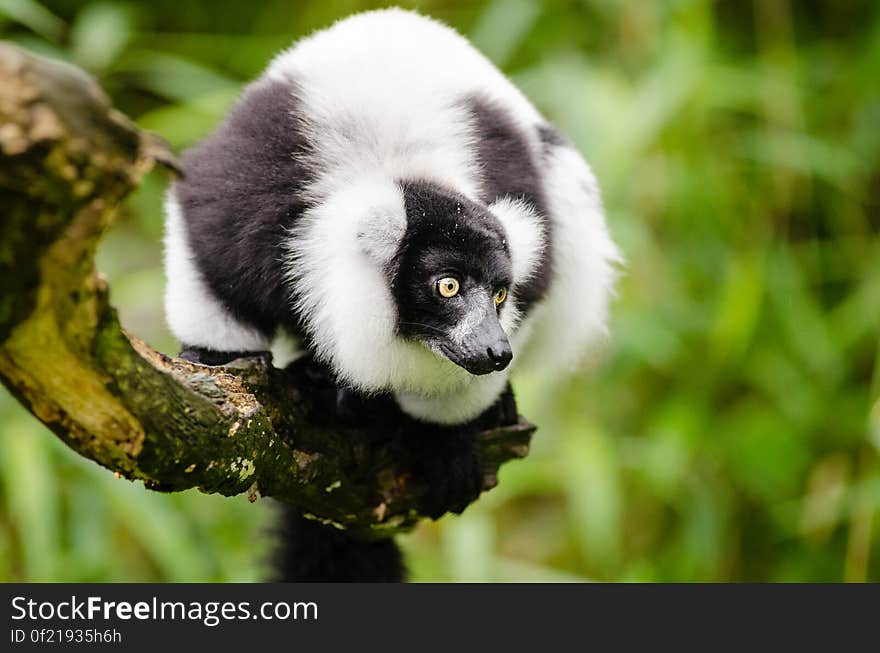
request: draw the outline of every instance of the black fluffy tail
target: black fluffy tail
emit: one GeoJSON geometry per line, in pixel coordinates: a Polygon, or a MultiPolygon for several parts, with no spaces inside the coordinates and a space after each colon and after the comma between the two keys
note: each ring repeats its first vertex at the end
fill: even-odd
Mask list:
{"type": "Polygon", "coordinates": [[[280,544],[276,553],[275,563],[279,582],[402,582],[404,577],[404,569],[400,551],[392,540],[364,541],[353,539],[343,531],[303,517],[297,510],[287,506],[281,506],[280,544]]]}

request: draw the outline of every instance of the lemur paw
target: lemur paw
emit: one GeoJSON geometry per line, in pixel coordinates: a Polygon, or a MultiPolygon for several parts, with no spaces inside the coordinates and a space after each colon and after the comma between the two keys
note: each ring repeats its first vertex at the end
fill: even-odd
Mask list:
{"type": "Polygon", "coordinates": [[[225,352],[216,351],[198,347],[184,346],[178,357],[193,363],[208,366],[224,366],[233,361],[240,360],[257,364],[268,367],[272,365],[272,353],[268,351],[263,351],[251,352],[247,351],[225,352]]]}
{"type": "Polygon", "coordinates": [[[437,519],[447,512],[459,514],[478,498],[484,487],[484,467],[482,453],[475,433],[441,435],[436,436],[436,441],[425,447],[415,465],[415,472],[428,488],[423,498],[423,511],[430,518],[437,519]]]}

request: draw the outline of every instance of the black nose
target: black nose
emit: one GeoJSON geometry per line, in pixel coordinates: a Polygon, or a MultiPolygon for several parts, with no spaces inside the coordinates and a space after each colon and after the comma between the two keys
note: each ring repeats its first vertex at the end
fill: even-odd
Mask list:
{"type": "Polygon", "coordinates": [[[507,342],[502,342],[492,346],[487,349],[487,354],[493,365],[495,370],[498,371],[505,369],[511,361],[513,357],[512,350],[507,342]]]}

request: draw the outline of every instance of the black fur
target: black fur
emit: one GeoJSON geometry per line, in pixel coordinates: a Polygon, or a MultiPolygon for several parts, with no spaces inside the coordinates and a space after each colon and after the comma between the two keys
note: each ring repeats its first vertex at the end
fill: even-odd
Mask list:
{"type": "MultiPolygon", "coordinates": [[[[422,501],[422,510],[427,516],[438,518],[447,512],[461,513],[482,492],[484,469],[478,437],[479,430],[517,422],[517,409],[509,384],[496,404],[472,423],[464,426],[445,427],[417,422],[397,411],[395,416],[383,416],[383,424],[396,430],[395,445],[400,447],[399,457],[427,489],[422,501]]],[[[295,508],[284,506],[279,542],[274,561],[281,582],[335,582],[339,581],[398,582],[405,580],[405,570],[399,549],[392,540],[367,542],[351,537],[341,530],[304,518],[295,508]]],[[[359,411],[368,411],[368,400],[361,396],[356,398],[351,396],[345,400],[357,402],[359,411]]],[[[380,398],[380,411],[387,410],[389,404],[380,398]]]]}
{"type": "Polygon", "coordinates": [[[413,420],[408,431],[403,434],[402,444],[407,450],[402,457],[411,457],[416,476],[425,480],[428,490],[424,497],[422,509],[427,516],[437,519],[447,512],[459,514],[479,497],[483,489],[484,477],[484,462],[478,436],[481,431],[505,425],[515,424],[519,417],[512,389],[509,383],[494,405],[469,424],[452,426],[442,426],[423,423],[413,420]]]}
{"type": "Polygon", "coordinates": [[[261,80],[249,86],[217,130],[187,152],[183,159],[184,178],[176,184],[176,192],[186,219],[189,241],[203,276],[212,291],[239,320],[271,336],[280,324],[298,332],[287,292],[282,282],[281,245],[287,229],[307,206],[300,196],[310,177],[301,159],[309,147],[297,118],[299,114],[296,83],[261,80]]]}
{"type": "Polygon", "coordinates": [[[521,200],[531,205],[541,220],[545,246],[536,271],[527,281],[517,287],[517,301],[523,313],[527,313],[532,306],[544,296],[550,284],[552,273],[552,223],[548,217],[547,205],[539,169],[527,137],[516,124],[506,109],[479,94],[466,97],[464,104],[470,115],[477,137],[477,157],[482,171],[483,201],[488,204],[507,196],[521,200]]]}
{"type": "Polygon", "coordinates": [[[413,470],[414,477],[420,479],[426,489],[420,506],[423,513],[434,520],[449,512],[460,514],[479,497],[483,488],[484,461],[478,439],[479,433],[476,422],[452,427],[416,422],[395,443],[401,448],[397,457],[402,460],[413,470]]]}
{"type": "Polygon", "coordinates": [[[393,540],[363,541],[352,538],[343,531],[303,517],[295,508],[282,506],[279,538],[283,545],[276,552],[274,563],[278,575],[275,580],[282,582],[402,582],[405,572],[400,551],[393,540]]]}
{"type": "Polygon", "coordinates": [[[542,124],[537,129],[539,137],[544,148],[545,153],[554,147],[571,147],[571,142],[559,130],[550,125],[542,124]]]}

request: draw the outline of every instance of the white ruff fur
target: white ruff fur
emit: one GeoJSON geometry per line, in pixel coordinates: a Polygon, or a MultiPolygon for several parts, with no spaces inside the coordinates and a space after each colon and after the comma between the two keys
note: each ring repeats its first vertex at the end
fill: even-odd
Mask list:
{"type": "Polygon", "coordinates": [[[194,255],[189,246],[180,206],[172,187],[166,195],[165,208],[165,265],[167,282],[165,296],[165,309],[169,328],[179,341],[188,345],[223,351],[259,351],[268,349],[269,341],[256,330],[237,321],[214,296],[203,280],[194,260],[194,255]]]}
{"type": "Polygon", "coordinates": [[[554,274],[547,295],[531,312],[527,320],[533,334],[515,362],[517,372],[525,370],[530,374],[538,374],[548,380],[575,372],[592,346],[607,335],[606,325],[609,302],[622,258],[607,229],[598,185],[590,168],[575,150],[562,146],[553,148],[544,171],[545,191],[554,228],[554,274]]]}
{"type": "MultiPolygon", "coordinates": [[[[437,423],[459,423],[473,419],[494,402],[506,386],[510,371],[569,369],[575,365],[587,345],[603,333],[617,252],[607,233],[595,180],[579,154],[565,147],[557,147],[548,170],[540,164],[554,228],[554,277],[548,294],[523,321],[517,308],[515,286],[533,274],[544,250],[542,231],[532,207],[505,197],[489,207],[503,225],[512,258],[514,285],[500,313],[514,353],[513,365],[504,371],[476,377],[424,346],[396,336],[396,308],[382,268],[393,254],[406,228],[404,200],[396,179],[419,178],[443,184],[476,201],[480,193],[473,126],[457,101],[473,92],[506,109],[526,136],[537,160],[541,148],[535,127],[545,122],[524,96],[468,42],[451,29],[414,13],[393,9],[355,15],[301,41],[272,61],[266,75],[275,80],[295,80],[303,127],[313,146],[304,162],[315,179],[306,192],[313,206],[298,219],[287,241],[286,279],[295,290],[291,300],[301,312],[320,359],[329,363],[342,381],[365,392],[391,391],[404,411],[418,418],[437,423]]],[[[172,330],[183,342],[221,349],[266,349],[255,333],[232,320],[204,288],[190,260],[176,202],[169,195],[167,252],[169,283],[167,304],[172,330]]]]}
{"type": "Polygon", "coordinates": [[[319,199],[366,170],[382,172],[389,178],[419,178],[434,180],[471,197],[478,195],[476,162],[469,158],[472,128],[457,104],[465,94],[485,94],[512,112],[523,125],[534,125],[542,119],[525,97],[486,59],[454,30],[413,12],[393,9],[357,14],[298,42],[294,47],[275,58],[266,75],[275,80],[295,79],[301,90],[300,97],[308,122],[307,134],[314,140],[316,157],[310,162],[312,169],[321,173],[310,192],[319,199]]]}

